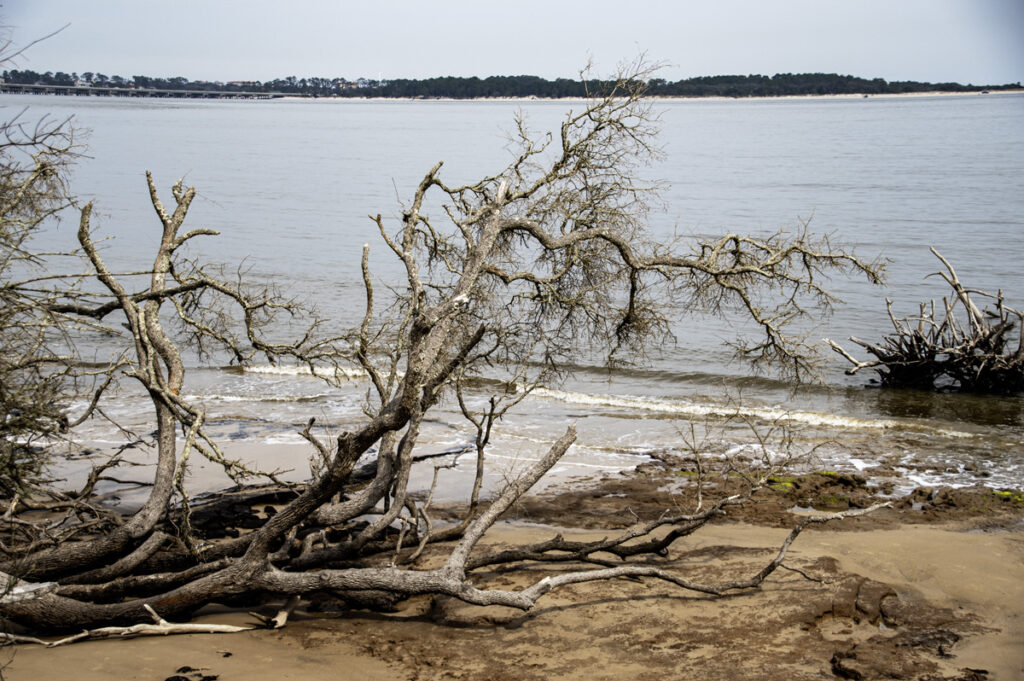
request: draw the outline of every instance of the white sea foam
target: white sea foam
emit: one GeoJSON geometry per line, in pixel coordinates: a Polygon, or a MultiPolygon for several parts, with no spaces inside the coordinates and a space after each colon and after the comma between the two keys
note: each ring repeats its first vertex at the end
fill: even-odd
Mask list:
{"type": "Polygon", "coordinates": [[[766,448],[762,444],[756,443],[733,445],[725,454],[726,458],[744,454],[750,455],[754,461],[763,461],[767,458],[767,463],[772,464],[777,464],[789,461],[792,457],[784,452],[781,452],[766,448]]]}
{"type": "Polygon", "coordinates": [[[198,395],[192,394],[184,395],[183,399],[191,401],[247,402],[269,402],[278,403],[311,402],[335,397],[326,393],[310,395],[273,395],[213,394],[198,395]]]}
{"type": "Polygon", "coordinates": [[[297,433],[286,431],[282,431],[263,438],[263,443],[269,445],[308,445],[308,442],[297,433]]]}
{"type": "Polygon", "coordinates": [[[603,407],[620,408],[638,411],[693,417],[709,416],[722,418],[751,417],[767,421],[776,421],[828,427],[882,430],[897,428],[926,431],[949,437],[962,438],[974,437],[969,433],[934,428],[912,422],[887,419],[869,419],[816,412],[787,410],[779,407],[766,407],[719,405],[658,398],[582,393],[541,387],[533,390],[532,396],[551,399],[573,404],[603,407]]]}
{"type": "Polygon", "coordinates": [[[259,365],[257,366],[249,366],[242,368],[245,373],[278,375],[287,376],[310,376],[315,375],[324,378],[339,378],[351,380],[361,380],[367,378],[368,374],[364,370],[348,367],[329,368],[325,367],[317,367],[315,371],[306,365],[259,365]]]}

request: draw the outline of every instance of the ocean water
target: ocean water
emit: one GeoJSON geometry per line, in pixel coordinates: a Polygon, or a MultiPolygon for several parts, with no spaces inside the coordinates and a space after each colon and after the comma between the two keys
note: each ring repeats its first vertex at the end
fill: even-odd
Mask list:
{"type": "MultiPolygon", "coordinates": [[[[149,204],[143,172],[151,169],[165,195],[178,177],[199,190],[187,224],[221,230],[221,237],[203,240],[193,253],[205,260],[246,268],[251,279],[274,283],[290,295],[314,302],[340,332],[362,314],[359,256],[363,243],[370,243],[373,273],[385,282],[401,276],[367,215],[395,218],[425,172],[439,160],[448,184],[468,182],[498,170],[509,160],[508,133],[518,110],[536,131],[552,130],[576,102],[236,101],[173,101],[4,95],[0,100],[6,118],[28,106],[26,117],[72,118],[86,146],[72,181],[78,195],[95,203],[94,222],[105,242],[107,264],[126,271],[144,267],[156,244],[158,223],[149,204]]],[[[640,172],[665,184],[647,227],[655,241],[732,232],[766,234],[809,223],[810,230],[854,246],[861,257],[888,259],[886,286],[874,287],[861,280],[834,279],[827,286],[843,300],[831,317],[813,320],[812,337],[878,339],[890,330],[884,298],[892,298],[897,314],[911,314],[919,302],[945,295],[929,245],[950,259],[967,285],[988,291],[1003,290],[1011,306],[1024,307],[1024,95],[958,97],[656,102],[663,158],[640,172]]],[[[537,390],[500,424],[492,455],[495,483],[540,454],[574,421],[581,438],[559,470],[561,478],[627,469],[654,452],[699,448],[712,456],[750,445],[755,429],[782,424],[798,433],[798,448],[816,450],[812,466],[866,471],[882,462],[903,472],[900,490],[926,484],[1024,485],[1024,397],[997,398],[879,390],[866,385],[869,374],[847,377],[839,355],[825,356],[824,384],[798,385],[769,375],[756,375],[734,358],[728,342],[745,331],[732,320],[681,307],[672,311],[675,341],[650,348],[649,359],[614,371],[582,359],[564,382],[537,390]],[[687,445],[691,431],[707,437],[687,445]]],[[[304,478],[310,449],[296,433],[311,415],[334,431],[359,421],[366,387],[358,376],[337,389],[293,367],[231,367],[216,361],[192,367],[185,391],[205,405],[214,428],[230,453],[304,478]]],[[[463,452],[472,438],[450,404],[442,404],[424,432],[423,452],[463,452]]],[[[108,408],[109,415],[145,430],[145,406],[127,385],[108,408]]],[[[58,248],[73,243],[76,222],[70,218],[39,238],[39,247],[58,248]]],[[[94,448],[114,447],[123,436],[99,419],[83,435],[94,448]]],[[[455,496],[472,464],[465,456],[446,489],[455,496]]]]}

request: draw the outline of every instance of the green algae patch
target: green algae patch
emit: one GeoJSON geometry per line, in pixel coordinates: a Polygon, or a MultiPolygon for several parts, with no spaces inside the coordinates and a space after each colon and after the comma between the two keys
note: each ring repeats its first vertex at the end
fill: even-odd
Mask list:
{"type": "Polygon", "coordinates": [[[771,476],[767,478],[767,486],[772,490],[776,492],[785,493],[791,492],[795,489],[798,478],[794,476],[771,476]]]}
{"type": "Polygon", "coordinates": [[[1002,501],[1011,503],[1017,506],[1024,507],[1024,491],[1018,490],[993,490],[992,494],[1002,501]]]}

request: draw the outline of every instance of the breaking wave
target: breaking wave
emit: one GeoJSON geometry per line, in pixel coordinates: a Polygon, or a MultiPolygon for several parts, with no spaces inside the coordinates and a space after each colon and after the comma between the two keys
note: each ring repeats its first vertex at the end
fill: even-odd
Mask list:
{"type": "Polygon", "coordinates": [[[344,367],[330,368],[316,368],[315,371],[306,365],[259,365],[257,366],[247,366],[242,368],[243,373],[289,376],[311,376],[315,375],[322,378],[339,378],[351,380],[361,380],[367,378],[367,373],[361,369],[344,367]]]}
{"type": "Polygon", "coordinates": [[[809,426],[877,430],[900,429],[925,431],[955,438],[969,438],[974,437],[971,433],[936,428],[922,424],[903,420],[862,418],[818,412],[788,410],[778,407],[771,407],[699,403],[671,399],[584,393],[539,387],[533,390],[532,396],[556,400],[571,404],[628,409],[634,411],[693,417],[712,417],[721,418],[750,417],[766,421],[795,423],[809,426]]]}
{"type": "Polygon", "coordinates": [[[183,395],[184,399],[194,401],[243,402],[288,403],[311,403],[325,400],[335,396],[326,393],[309,395],[268,395],[264,394],[258,395],[226,394],[195,394],[183,395]]]}

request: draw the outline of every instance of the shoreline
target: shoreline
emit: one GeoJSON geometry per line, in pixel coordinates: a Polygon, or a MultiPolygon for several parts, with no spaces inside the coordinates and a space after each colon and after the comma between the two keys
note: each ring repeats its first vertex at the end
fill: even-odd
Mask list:
{"type": "MultiPolygon", "coordinates": [[[[730,97],[722,96],[697,96],[691,97],[669,96],[648,96],[643,99],[655,102],[697,102],[702,101],[719,102],[829,100],[887,99],[913,99],[943,97],[967,97],[1004,95],[1008,94],[1019,95],[1024,94],[1024,88],[1011,90],[958,92],[945,91],[869,94],[822,94],[730,97]]],[[[442,97],[368,97],[306,96],[287,95],[276,98],[276,101],[311,101],[404,102],[440,102],[447,103],[470,102],[521,102],[582,103],[588,100],[576,97],[550,98],[534,96],[516,97],[448,98],[442,97]]]]}
{"type": "MultiPolygon", "coordinates": [[[[468,102],[519,103],[585,103],[587,99],[576,97],[543,97],[535,96],[513,97],[486,97],[464,98],[432,97],[360,97],[285,95],[260,98],[230,97],[192,97],[188,96],[144,97],[125,94],[105,94],[71,95],[65,94],[8,92],[0,94],[15,96],[36,96],[133,101],[141,98],[175,102],[186,101],[215,101],[224,100],[238,102],[304,101],[331,102],[347,101],[358,102],[428,102],[451,103],[468,102]]],[[[956,92],[952,91],[935,91],[869,94],[858,93],[844,94],[816,94],[761,96],[649,96],[644,99],[654,102],[750,102],[881,99],[918,99],[942,97],[964,97],[1014,95],[1024,94],[1024,88],[1007,90],[956,92]]]]}

